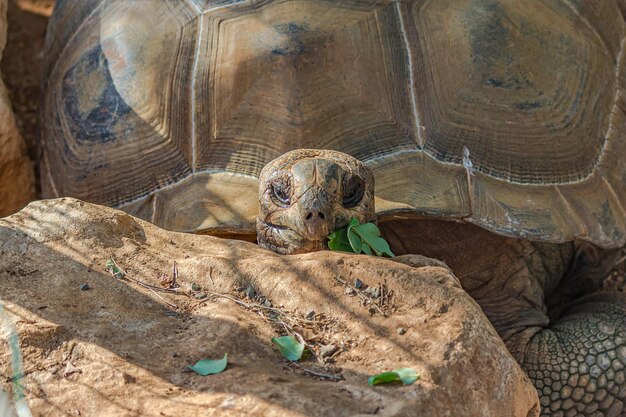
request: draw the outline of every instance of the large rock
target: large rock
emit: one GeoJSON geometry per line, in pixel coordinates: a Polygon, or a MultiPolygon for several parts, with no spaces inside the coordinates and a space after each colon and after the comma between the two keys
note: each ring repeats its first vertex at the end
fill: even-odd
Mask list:
{"type": "MultiPolygon", "coordinates": [[[[34,181],[33,168],[26,154],[26,148],[18,130],[6,89],[0,73],[0,217],[10,214],[20,209],[34,197],[34,181]]],[[[6,43],[7,25],[6,13],[7,9],[7,0],[0,0],[0,61],[6,43]]]]}
{"type": "MultiPolygon", "coordinates": [[[[34,415],[129,416],[366,416],[538,416],[539,408],[535,391],[477,305],[462,289],[457,279],[443,264],[429,263],[417,256],[401,257],[395,261],[367,256],[324,252],[293,256],[280,256],[247,242],[168,232],[116,210],[67,199],[33,202],[19,213],[0,221],[0,298],[17,327],[24,363],[26,399],[34,415]],[[306,337],[318,354],[321,345],[334,345],[337,349],[328,366],[309,358],[296,365],[285,361],[269,341],[292,326],[306,337]],[[193,282],[203,288],[192,296],[152,291],[126,279],[116,279],[105,271],[105,262],[112,256],[131,278],[162,288],[164,275],[171,278],[176,262],[180,287],[187,292],[193,282]],[[411,367],[421,372],[422,378],[411,386],[367,386],[368,375],[401,367],[411,367]],[[229,366],[222,374],[204,377],[183,371],[185,366],[203,358],[218,358],[228,352],[229,366]],[[386,282],[381,309],[367,304],[365,296],[356,295],[337,279],[353,284],[358,279],[374,288],[386,282]],[[244,288],[259,303],[264,302],[287,313],[280,315],[269,308],[252,307],[244,292],[234,288],[244,288]],[[337,383],[310,373],[305,368],[321,374],[342,375],[337,383]],[[221,295],[199,302],[200,293],[221,295]]],[[[0,341],[0,388],[11,392],[9,351],[6,341],[0,341]]]]}

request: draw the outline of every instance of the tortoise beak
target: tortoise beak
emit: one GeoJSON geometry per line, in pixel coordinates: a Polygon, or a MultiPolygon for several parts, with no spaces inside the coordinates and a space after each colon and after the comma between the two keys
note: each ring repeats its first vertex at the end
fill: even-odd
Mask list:
{"type": "Polygon", "coordinates": [[[324,241],[331,231],[334,221],[334,212],[332,204],[326,196],[325,192],[317,187],[311,187],[308,191],[303,194],[300,199],[301,232],[303,236],[309,240],[318,241],[324,241]]]}

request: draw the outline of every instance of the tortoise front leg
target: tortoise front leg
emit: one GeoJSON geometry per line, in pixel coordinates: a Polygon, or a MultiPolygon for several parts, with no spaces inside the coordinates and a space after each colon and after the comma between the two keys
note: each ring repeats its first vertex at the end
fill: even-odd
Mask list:
{"type": "Polygon", "coordinates": [[[514,356],[528,375],[538,391],[543,416],[564,417],[580,416],[589,417],[623,416],[625,412],[626,392],[625,374],[626,358],[626,298],[618,294],[592,293],[600,284],[615,257],[615,251],[595,252],[596,257],[590,257],[588,252],[579,250],[574,253],[574,245],[557,245],[519,241],[506,242],[514,255],[507,259],[508,266],[493,266],[498,273],[483,285],[467,289],[482,307],[514,356]]]}
{"type": "Polygon", "coordinates": [[[624,297],[611,294],[597,294],[581,299],[566,309],[561,317],[551,323],[547,328],[529,329],[505,341],[531,379],[538,391],[542,408],[542,415],[559,416],[622,416],[625,410],[626,394],[625,371],[626,361],[626,314],[624,297]]]}
{"type": "Polygon", "coordinates": [[[615,260],[616,251],[592,251],[569,244],[558,245],[532,242],[497,236],[473,226],[447,222],[418,221],[381,223],[380,227],[396,254],[416,253],[445,261],[460,280],[463,287],[479,304],[510,350],[537,388],[544,416],[604,416],[625,416],[626,390],[625,376],[626,356],[626,297],[613,294],[592,294],[598,287],[615,260]]]}

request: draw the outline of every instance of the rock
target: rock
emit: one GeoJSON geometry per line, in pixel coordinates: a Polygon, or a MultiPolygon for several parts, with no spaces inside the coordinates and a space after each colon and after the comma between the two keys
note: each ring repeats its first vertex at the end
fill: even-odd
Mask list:
{"type": "MultiPolygon", "coordinates": [[[[34,198],[34,181],[33,168],[27,156],[23,140],[18,130],[12,108],[8,97],[8,93],[0,75],[0,217],[6,216],[18,210],[34,198]]],[[[7,22],[6,16],[7,6],[7,0],[0,0],[0,62],[2,58],[2,53],[6,44],[7,22]]]]}
{"type": "Polygon", "coordinates": [[[337,352],[338,348],[336,345],[331,344],[327,345],[321,346],[320,353],[323,358],[332,356],[333,354],[337,352]]]}
{"type": "Polygon", "coordinates": [[[245,290],[245,292],[246,296],[250,299],[254,299],[257,295],[257,292],[253,285],[249,285],[245,290]]]}
{"type": "Polygon", "coordinates": [[[67,377],[75,373],[80,373],[83,371],[82,370],[73,365],[68,359],[65,370],[63,374],[64,377],[67,377]]]}
{"type": "MultiPolygon", "coordinates": [[[[538,395],[475,302],[462,289],[450,270],[441,266],[412,267],[410,256],[395,260],[331,252],[281,256],[247,242],[168,232],[116,210],[68,199],[33,202],[22,211],[0,221],[0,298],[18,330],[26,373],[22,381],[32,415],[50,415],[58,410],[80,409],[85,416],[178,415],[279,416],[348,416],[376,414],[380,416],[538,416],[538,395]],[[267,318],[232,301],[245,295],[231,290],[249,282],[280,310],[303,318],[314,308],[316,321],[326,318],[325,339],[314,343],[343,346],[333,363],[344,379],[332,383],[289,368],[270,341],[284,330],[267,318]],[[181,285],[188,286],[194,280],[212,294],[226,294],[201,303],[187,295],[163,292],[155,293],[126,279],[116,280],[104,268],[109,255],[132,277],[157,287],[159,278],[176,261],[181,285]],[[334,277],[358,275],[365,282],[384,282],[395,295],[395,309],[385,317],[379,313],[371,315],[361,297],[346,297],[334,277]],[[408,387],[368,387],[367,376],[407,366],[421,372],[422,378],[408,387]],[[222,374],[206,377],[180,371],[200,359],[221,357],[228,352],[229,367],[222,374]],[[63,363],[66,356],[79,371],[66,378],[48,372],[49,363],[63,363]],[[85,292],[76,300],[76,287],[87,281],[99,291],[85,292]],[[18,267],[35,272],[25,275],[13,273],[18,267]],[[404,336],[396,334],[399,327],[412,328],[404,336]],[[438,312],[444,302],[450,307],[444,316],[438,312]],[[212,271],[212,280],[197,281],[212,271]],[[19,248],[26,243],[28,249],[24,255],[19,248]]],[[[0,338],[0,375],[11,376],[10,354],[0,338]]],[[[10,378],[0,378],[0,390],[11,391],[10,378]]],[[[309,358],[298,365],[308,369],[315,365],[309,358]]]]}
{"type": "Polygon", "coordinates": [[[398,335],[404,335],[406,333],[406,329],[402,327],[399,327],[397,330],[398,335]]]}
{"type": "Polygon", "coordinates": [[[370,298],[376,299],[380,297],[380,287],[369,287],[364,291],[365,293],[370,295],[372,297],[370,298]]]}

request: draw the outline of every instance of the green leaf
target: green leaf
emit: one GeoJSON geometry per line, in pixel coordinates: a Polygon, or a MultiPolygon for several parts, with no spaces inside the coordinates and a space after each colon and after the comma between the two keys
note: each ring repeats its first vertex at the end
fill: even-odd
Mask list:
{"type": "Polygon", "coordinates": [[[372,223],[359,224],[359,222],[356,218],[352,218],[346,228],[342,228],[335,231],[328,236],[329,241],[328,245],[329,249],[354,253],[365,253],[370,255],[394,257],[394,255],[391,251],[388,243],[380,236],[380,232],[376,225],[372,223]]]}
{"type": "Polygon", "coordinates": [[[394,256],[388,244],[381,236],[380,231],[376,225],[372,223],[366,223],[353,227],[354,232],[372,249],[377,256],[381,256],[386,255],[390,257],[394,256]]]}
{"type": "Polygon", "coordinates": [[[387,383],[398,382],[400,381],[399,375],[394,372],[385,372],[369,377],[368,380],[368,385],[371,386],[387,383]]]}
{"type": "Polygon", "coordinates": [[[203,376],[215,374],[218,374],[224,371],[227,366],[227,352],[222,359],[214,360],[206,359],[198,361],[195,365],[187,367],[192,370],[198,374],[203,376]]]}
{"type": "Polygon", "coordinates": [[[108,259],[106,262],[106,269],[112,274],[114,278],[119,279],[124,278],[125,274],[118,266],[113,259],[108,259]]]}
{"type": "Polygon", "coordinates": [[[358,226],[360,224],[357,218],[352,217],[354,218],[351,218],[350,222],[349,222],[347,227],[351,227],[358,226]]]}
{"type": "Polygon", "coordinates": [[[304,344],[298,342],[295,337],[291,336],[284,336],[280,337],[272,338],[272,341],[277,347],[281,353],[287,360],[292,361],[297,361],[301,358],[304,351],[304,344]]]}
{"type": "Polygon", "coordinates": [[[368,385],[371,386],[389,383],[400,382],[405,385],[411,385],[420,378],[420,374],[416,371],[410,368],[400,368],[390,372],[386,372],[375,375],[368,378],[368,385]]]}
{"type": "Polygon", "coordinates": [[[349,242],[350,245],[354,253],[361,253],[362,247],[362,243],[363,243],[360,237],[352,230],[354,226],[351,221],[347,229],[347,235],[349,242]]]}
{"type": "Polygon", "coordinates": [[[420,373],[411,368],[402,368],[391,371],[398,374],[401,381],[404,385],[411,385],[421,377],[420,373]]]}
{"type": "Polygon", "coordinates": [[[342,251],[346,252],[355,253],[351,246],[347,234],[347,228],[343,228],[335,231],[328,236],[329,241],[328,244],[330,250],[337,251],[342,251]]]}

